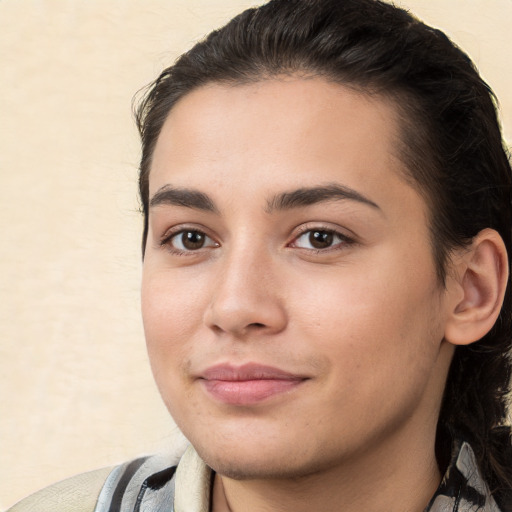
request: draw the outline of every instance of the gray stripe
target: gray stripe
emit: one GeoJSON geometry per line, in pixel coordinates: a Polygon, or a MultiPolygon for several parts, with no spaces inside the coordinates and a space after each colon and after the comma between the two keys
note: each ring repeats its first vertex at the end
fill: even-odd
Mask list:
{"type": "Polygon", "coordinates": [[[128,487],[134,476],[147,459],[147,457],[134,460],[127,465],[125,470],[118,482],[118,483],[113,493],[110,505],[109,512],[122,512],[121,504],[126,494],[128,487]]]}
{"type": "Polygon", "coordinates": [[[99,496],[94,512],[110,512],[145,511],[150,512],[163,511],[168,512],[173,509],[172,504],[174,493],[174,484],[173,471],[170,467],[169,457],[153,456],[153,457],[138,459],[116,467],[107,478],[99,496]],[[155,503],[151,506],[147,506],[146,503],[155,503]]]}

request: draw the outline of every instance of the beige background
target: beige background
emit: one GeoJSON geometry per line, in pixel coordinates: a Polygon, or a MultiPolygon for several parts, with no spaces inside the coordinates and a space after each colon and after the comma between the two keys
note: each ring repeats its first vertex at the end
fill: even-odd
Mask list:
{"type": "MultiPolygon", "coordinates": [[[[0,509],[43,486],[75,473],[114,463],[167,446],[178,435],[159,398],[148,368],[139,313],[140,235],[141,221],[137,212],[136,185],[138,142],[130,111],[131,96],[192,43],[255,1],[233,0],[0,0],[0,271],[0,493],[0,509]]],[[[404,0],[404,4],[429,22],[443,28],[470,53],[501,100],[503,121],[508,141],[512,140],[511,0],[404,0]]]]}

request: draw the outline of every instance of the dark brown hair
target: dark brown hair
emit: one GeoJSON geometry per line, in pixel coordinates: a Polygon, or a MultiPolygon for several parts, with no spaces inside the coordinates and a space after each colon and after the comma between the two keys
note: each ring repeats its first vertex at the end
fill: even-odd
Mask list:
{"type": "MultiPolygon", "coordinates": [[[[197,44],[162,73],[147,91],[138,108],[136,116],[142,140],[142,157],[140,167],[140,193],[145,220],[143,252],[147,235],[148,181],[153,151],[164,121],[177,101],[196,88],[211,82],[242,83],[290,74],[304,74],[318,76],[370,94],[382,95],[394,101],[402,121],[400,155],[407,167],[410,181],[424,196],[430,208],[430,223],[432,246],[440,281],[443,282],[451,250],[468,244],[484,228],[493,228],[501,234],[510,256],[511,246],[511,168],[498,123],[493,93],[479,75],[469,58],[440,31],[423,24],[404,10],[378,0],[274,0],[260,7],[247,10],[197,44]]],[[[507,398],[511,373],[511,294],[509,285],[500,317],[491,331],[479,342],[457,348],[449,374],[438,424],[437,455],[441,467],[447,463],[452,436],[462,436],[471,443],[485,478],[502,505],[509,502],[512,483],[510,429],[506,425],[507,398]]]]}

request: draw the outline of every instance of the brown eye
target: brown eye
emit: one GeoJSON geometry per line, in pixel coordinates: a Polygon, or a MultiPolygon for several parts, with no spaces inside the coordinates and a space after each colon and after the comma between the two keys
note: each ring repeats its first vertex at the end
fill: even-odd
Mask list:
{"type": "Polygon", "coordinates": [[[311,231],[309,234],[309,242],[313,248],[318,249],[324,249],[329,247],[332,245],[334,238],[334,233],[327,231],[311,231]]]}
{"type": "Polygon", "coordinates": [[[188,231],[184,232],[180,235],[181,241],[185,249],[192,250],[198,249],[202,248],[205,242],[205,235],[197,231],[188,231]]]}
{"type": "Polygon", "coordinates": [[[296,238],[292,245],[299,248],[320,251],[344,246],[353,243],[351,239],[335,231],[324,229],[311,229],[304,232],[296,238]]]}
{"type": "Polygon", "coordinates": [[[194,251],[208,247],[215,247],[218,245],[209,237],[203,232],[196,230],[184,230],[175,234],[166,242],[174,249],[181,252],[194,251]]]}

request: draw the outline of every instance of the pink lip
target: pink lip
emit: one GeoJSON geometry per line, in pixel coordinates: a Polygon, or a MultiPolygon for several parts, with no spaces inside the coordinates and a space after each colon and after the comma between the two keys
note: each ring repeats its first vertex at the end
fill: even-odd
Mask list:
{"type": "Polygon", "coordinates": [[[242,366],[220,365],[209,368],[202,373],[200,377],[205,388],[214,398],[224,403],[234,405],[248,405],[255,404],[273,396],[287,392],[298,386],[308,378],[296,375],[277,368],[250,363],[242,366]]]}

